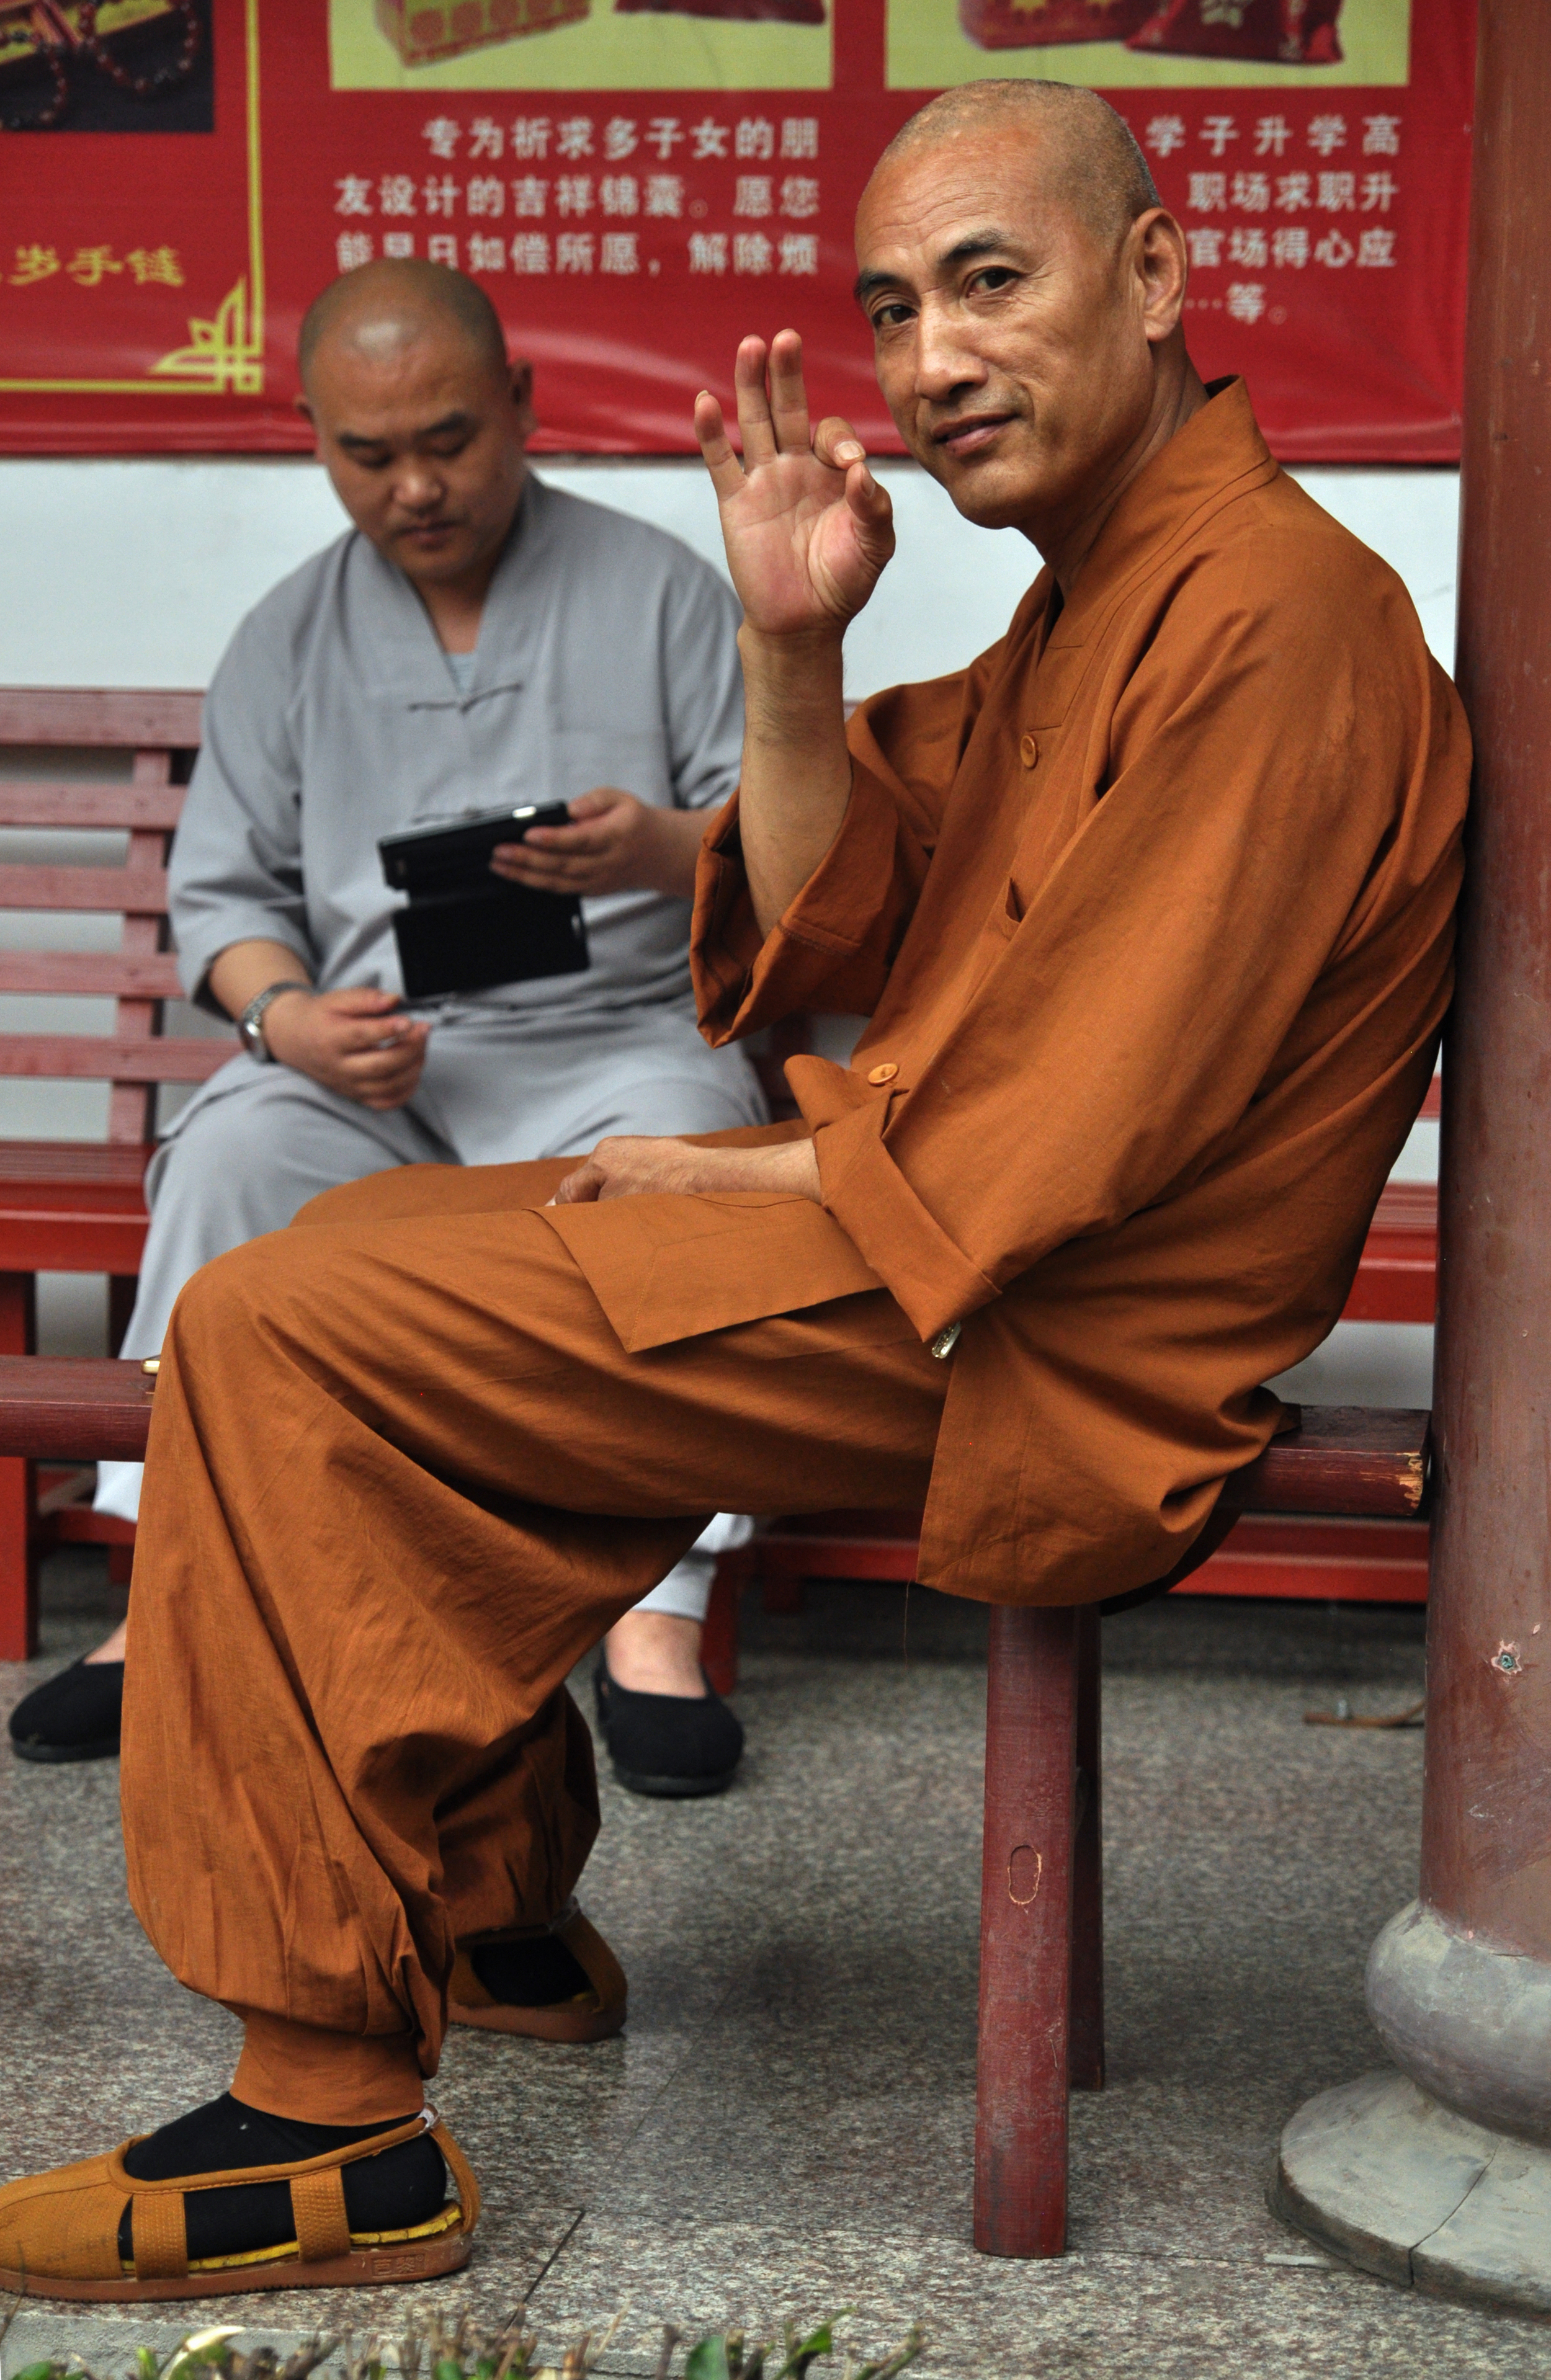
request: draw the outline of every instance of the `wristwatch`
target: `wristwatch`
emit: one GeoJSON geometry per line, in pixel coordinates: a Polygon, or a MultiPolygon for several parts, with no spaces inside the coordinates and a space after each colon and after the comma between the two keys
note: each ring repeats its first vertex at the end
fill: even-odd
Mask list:
{"type": "Polygon", "coordinates": [[[273,984],[260,991],[245,1007],[238,1021],[238,1035],[249,1054],[260,1063],[275,1062],[272,1055],[262,1030],[263,1019],[270,1004],[282,993],[292,990],[311,991],[311,987],[303,979],[288,978],[273,984]]]}

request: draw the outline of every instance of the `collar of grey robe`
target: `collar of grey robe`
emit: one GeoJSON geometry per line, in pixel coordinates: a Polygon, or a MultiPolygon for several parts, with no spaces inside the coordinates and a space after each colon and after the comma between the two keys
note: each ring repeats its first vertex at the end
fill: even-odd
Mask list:
{"type": "Polygon", "coordinates": [[[374,616],[369,691],[374,698],[409,709],[467,710],[487,696],[521,687],[529,673],[531,648],[542,625],[542,584],[556,540],[554,497],[530,472],[485,599],[470,683],[466,692],[457,686],[426,611],[408,577],[358,531],[351,558],[374,616]]]}

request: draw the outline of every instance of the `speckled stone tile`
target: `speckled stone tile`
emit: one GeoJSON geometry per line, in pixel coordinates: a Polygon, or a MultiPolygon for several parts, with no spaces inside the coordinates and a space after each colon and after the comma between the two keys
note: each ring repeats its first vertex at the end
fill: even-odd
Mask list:
{"type": "MultiPolygon", "coordinates": [[[[708,1803],[646,1803],[604,1781],[605,1826],[581,1896],[629,1968],[632,2016],[623,2040],[571,2050],[455,2033],[434,2094],[480,2171],[488,2207],[475,2259],[434,2301],[496,2324],[524,2303],[551,2348],[629,2309],[603,2368],[622,2377],[652,2371],[659,2325],[812,2316],[850,2304],[857,2341],[896,2340],[918,2316],[932,2333],[926,2372],[1237,2380],[1240,2374],[1551,2375],[1551,2331],[1390,2290],[1333,2265],[1269,2216],[1263,2195],[1280,2125],[1301,2099],[1381,2062],[1362,2003],[1362,1968],[1374,1933],[1414,1889],[1422,1735],[1306,1727],[1303,1715],[1345,1694],[1359,1709],[1398,1710],[1421,1691],[1421,1621],[1411,1613],[1176,1601],[1106,1623],[1105,1765],[1109,2089],[1073,2100],[1071,2253],[1043,2266],[980,2259],[970,2245],[984,1612],[915,1591],[879,1589],[814,1589],[801,1616],[746,1615],[742,1709],[751,1752],[736,1790],[708,1803]]],[[[166,1978],[124,1903],[114,1764],[42,1770],[0,1758],[0,1878],[7,1953],[0,1972],[0,2175],[145,2129],[226,2083],[237,2028],[166,1978]]],[[[198,2319],[390,2335],[429,2291],[310,2293],[203,2301],[198,2319]]],[[[49,1658],[83,1649],[116,1612],[79,1555],[49,1597],[49,1658]]],[[[144,2329],[134,2309],[92,2310],[96,2368],[122,2370],[102,2348],[144,2329]]],[[[43,1667],[0,1674],[4,1709],[43,1667]]]]}

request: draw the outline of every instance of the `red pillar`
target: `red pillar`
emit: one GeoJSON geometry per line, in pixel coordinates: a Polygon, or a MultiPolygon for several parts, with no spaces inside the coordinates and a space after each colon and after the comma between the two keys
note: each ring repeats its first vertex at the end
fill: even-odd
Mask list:
{"type": "Polygon", "coordinates": [[[1433,1532],[1421,1896],[1383,1931],[1369,1960],[1369,2009],[1400,2076],[1374,2076],[1310,2103],[1286,2132],[1276,2202],[1304,2228],[1389,2278],[1551,2313],[1551,247],[1545,225],[1545,153],[1551,119],[1551,10],[1543,0],[1481,0],[1473,173],[1458,675],[1477,745],[1457,993],[1446,1053],[1435,1409],[1436,1510],[1433,1532]]]}
{"type": "Polygon", "coordinates": [[[1551,2140],[1551,2066],[1538,2002],[1551,2003],[1551,251],[1545,225],[1545,155],[1551,122],[1551,13],[1540,0],[1484,0],[1475,139],[1458,674],[1478,747],[1456,1000],[1446,1058],[1435,1427],[1438,1491],[1430,1590],[1427,1767],[1419,1917],[1383,1941],[1374,1965],[1374,2012],[1393,2051],[1424,2087],[1477,2119],[1551,2140]]]}

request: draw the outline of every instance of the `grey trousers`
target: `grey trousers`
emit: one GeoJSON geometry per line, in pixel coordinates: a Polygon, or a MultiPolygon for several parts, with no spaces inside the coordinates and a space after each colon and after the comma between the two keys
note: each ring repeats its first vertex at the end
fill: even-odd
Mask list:
{"type": "MultiPolygon", "coordinates": [[[[151,1222],[123,1356],[138,1360],[159,1352],[177,1293],[200,1267],[256,1236],[286,1227],[304,1203],[323,1191],[405,1163],[502,1163],[585,1152],[606,1135],[713,1131],[766,1121],[760,1084],[740,1050],[711,1050],[697,1034],[691,1009],[677,1004],[565,1020],[480,1008],[446,1011],[434,1022],[421,1085],[405,1109],[373,1112],[288,1069],[236,1057],[190,1101],[153,1156],[145,1179],[151,1222]]],[[[718,1514],[686,1557],[638,1608],[702,1619],[718,1552],[745,1540],[751,1526],[743,1516],[718,1514]]],[[[142,1465],[101,1463],[95,1509],[138,1518],[142,1465]]]]}

